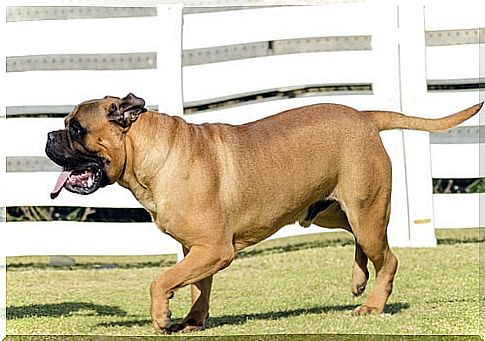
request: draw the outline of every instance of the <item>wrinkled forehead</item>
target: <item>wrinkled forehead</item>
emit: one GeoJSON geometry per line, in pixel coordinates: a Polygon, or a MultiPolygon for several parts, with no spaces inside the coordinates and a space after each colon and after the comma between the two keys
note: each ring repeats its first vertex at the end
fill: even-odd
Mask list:
{"type": "Polygon", "coordinates": [[[78,121],[86,122],[95,120],[100,117],[104,117],[107,109],[114,102],[119,99],[117,97],[107,96],[102,99],[98,99],[90,100],[83,102],[76,106],[66,117],[64,121],[66,127],[69,123],[69,122],[75,119],[78,121]]]}

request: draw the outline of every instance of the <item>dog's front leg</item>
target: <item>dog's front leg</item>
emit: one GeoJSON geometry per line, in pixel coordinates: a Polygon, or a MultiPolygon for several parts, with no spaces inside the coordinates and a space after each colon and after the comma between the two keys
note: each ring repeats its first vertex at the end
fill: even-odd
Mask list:
{"type": "Polygon", "coordinates": [[[205,322],[209,315],[209,302],[213,276],[210,276],[191,285],[192,299],[192,306],[186,317],[179,323],[172,326],[169,330],[175,332],[181,331],[186,332],[201,330],[205,327],[205,322]]]}
{"type": "MultiPolygon", "coordinates": [[[[191,285],[191,291],[192,305],[190,310],[186,317],[180,323],[173,325],[169,330],[175,332],[181,331],[184,332],[189,332],[203,329],[205,326],[205,322],[209,315],[209,302],[213,276],[210,276],[202,280],[191,285]]],[[[189,249],[183,246],[184,257],[189,253],[189,249]]]]}
{"type": "Polygon", "coordinates": [[[156,278],[152,283],[150,288],[151,300],[151,315],[153,326],[157,332],[162,333],[178,330],[178,328],[171,328],[170,314],[168,309],[169,295],[176,290],[186,285],[195,283],[208,285],[209,291],[203,289],[199,291],[205,295],[199,295],[201,299],[200,303],[195,302],[191,310],[195,314],[199,308],[208,309],[208,295],[210,291],[211,276],[220,270],[228,266],[234,258],[235,254],[234,247],[230,244],[229,245],[197,246],[192,247],[184,259],[168,270],[156,278]]]}

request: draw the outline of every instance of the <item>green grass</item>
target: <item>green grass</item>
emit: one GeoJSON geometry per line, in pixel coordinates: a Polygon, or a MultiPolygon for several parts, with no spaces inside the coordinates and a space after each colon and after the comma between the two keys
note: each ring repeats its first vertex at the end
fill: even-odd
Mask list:
{"type": "MultiPolygon", "coordinates": [[[[302,236],[262,243],[239,254],[233,264],[215,277],[211,303],[211,317],[208,321],[206,330],[191,335],[210,336],[282,334],[382,334],[405,335],[477,335],[479,331],[479,302],[485,299],[479,292],[479,247],[485,243],[479,237],[478,228],[464,231],[438,231],[437,236],[440,244],[435,248],[394,248],[400,262],[394,289],[384,314],[380,316],[355,317],[351,315],[352,308],[363,302],[373,284],[372,279],[363,297],[355,298],[350,293],[350,277],[353,260],[353,240],[346,234],[336,233],[302,236]]],[[[148,287],[152,279],[175,260],[173,256],[152,257],[76,257],[76,265],[69,267],[48,267],[48,257],[16,257],[7,259],[7,335],[154,335],[148,315],[149,303],[148,287]]],[[[182,318],[191,306],[189,288],[182,288],[171,301],[171,309],[176,320],[182,318]]]]}

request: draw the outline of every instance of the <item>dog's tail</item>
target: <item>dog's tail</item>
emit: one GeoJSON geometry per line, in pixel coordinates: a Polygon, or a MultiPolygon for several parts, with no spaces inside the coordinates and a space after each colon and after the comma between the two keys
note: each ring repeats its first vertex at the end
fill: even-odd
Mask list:
{"type": "Polygon", "coordinates": [[[403,115],[403,114],[395,112],[379,111],[365,111],[364,113],[371,115],[379,131],[395,129],[407,129],[434,132],[446,130],[455,126],[463,122],[478,113],[485,102],[483,102],[469,108],[454,114],[438,119],[429,119],[403,115]]]}

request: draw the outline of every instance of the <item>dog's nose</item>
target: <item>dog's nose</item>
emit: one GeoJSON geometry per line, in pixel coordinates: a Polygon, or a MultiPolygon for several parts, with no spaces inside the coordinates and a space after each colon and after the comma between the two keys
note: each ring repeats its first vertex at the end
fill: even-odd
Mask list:
{"type": "Polygon", "coordinates": [[[57,140],[55,135],[54,132],[49,132],[48,135],[48,142],[51,143],[55,143],[56,141],[57,140]]]}

